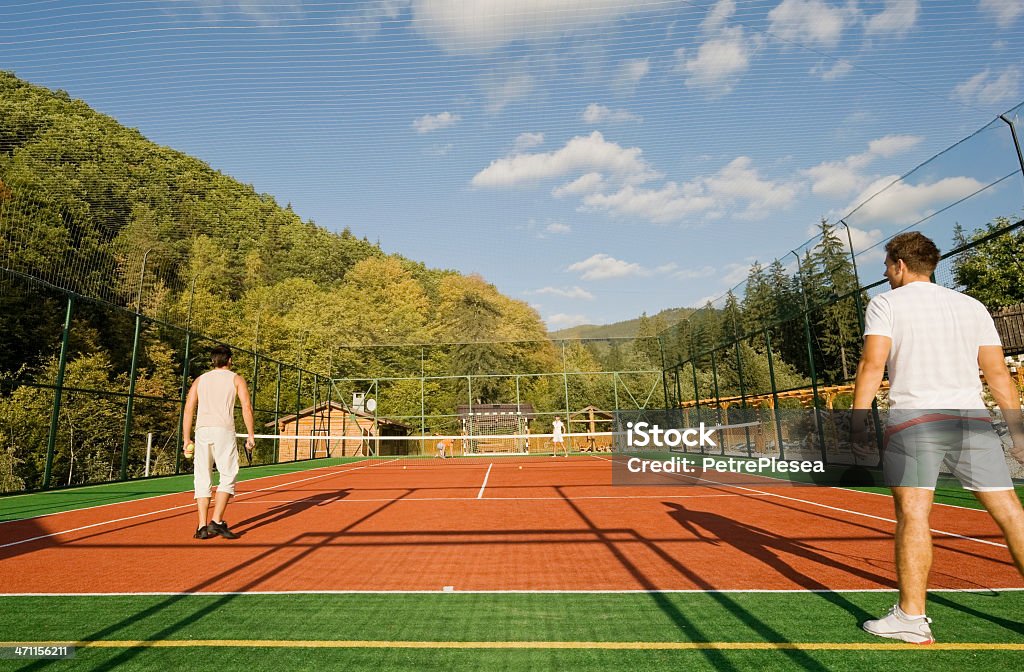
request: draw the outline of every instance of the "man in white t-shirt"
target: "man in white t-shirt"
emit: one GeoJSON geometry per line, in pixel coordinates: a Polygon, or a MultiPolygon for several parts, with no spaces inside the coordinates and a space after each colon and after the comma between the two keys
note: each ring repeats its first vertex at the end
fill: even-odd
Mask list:
{"type": "Polygon", "coordinates": [[[239,535],[229,529],[222,518],[229,500],[234,494],[239,465],[236,445],[234,411],[236,397],[240,403],[247,431],[246,450],[251,451],[255,445],[253,412],[246,382],[242,377],[231,371],[232,353],[228,346],[218,345],[211,350],[211,361],[214,368],[198,377],[189,390],[184,410],[182,433],[187,458],[194,450],[194,486],[199,525],[194,535],[196,539],[206,539],[216,535],[229,539],[236,539],[239,535]],[[212,520],[208,520],[212,480],[212,467],[215,462],[219,476],[212,520]],[[195,443],[190,440],[193,414],[196,418],[195,443]]]}
{"type": "Polygon", "coordinates": [[[1007,423],[1013,443],[1011,454],[1024,464],[1024,432],[1020,395],[1007,370],[999,337],[986,307],[972,298],[930,282],[940,254],[932,241],[916,231],[897,235],[886,244],[885,275],[892,289],[872,299],[866,311],[864,347],[856,378],[851,439],[858,454],[868,453],[867,418],[888,365],[890,407],[883,449],[884,476],[894,498],[896,518],[895,548],[899,601],[885,617],[863,623],[864,630],[880,636],[921,644],[935,642],[925,612],[927,583],[932,561],[932,545],[929,517],[940,467],[944,462],[990,513],[1000,527],[1017,568],[1024,574],[1024,514],[1006,465],[1001,441],[994,431],[983,400],[979,367],[1007,423]]]}
{"type": "Polygon", "coordinates": [[[555,416],[552,426],[552,432],[553,456],[557,456],[560,447],[566,457],[568,456],[568,451],[563,437],[564,426],[559,416],[555,416]]]}

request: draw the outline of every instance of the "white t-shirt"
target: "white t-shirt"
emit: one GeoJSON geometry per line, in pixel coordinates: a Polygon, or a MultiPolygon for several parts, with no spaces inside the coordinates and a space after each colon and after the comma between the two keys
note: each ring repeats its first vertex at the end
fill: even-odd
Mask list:
{"type": "Polygon", "coordinates": [[[978,362],[978,350],[980,346],[1001,345],[993,320],[983,304],[966,295],[929,282],[914,282],[881,294],[871,300],[866,310],[865,334],[891,337],[892,343],[887,363],[890,383],[890,407],[910,409],[984,409],[978,362]]]}
{"type": "Polygon", "coordinates": [[[561,442],[563,439],[562,433],[563,431],[563,423],[559,420],[557,420],[552,423],[553,442],[561,442]]]}
{"type": "Polygon", "coordinates": [[[197,411],[196,428],[211,427],[217,427],[235,429],[234,410],[236,398],[235,373],[227,369],[214,369],[203,374],[197,379],[198,407],[197,411]]]}

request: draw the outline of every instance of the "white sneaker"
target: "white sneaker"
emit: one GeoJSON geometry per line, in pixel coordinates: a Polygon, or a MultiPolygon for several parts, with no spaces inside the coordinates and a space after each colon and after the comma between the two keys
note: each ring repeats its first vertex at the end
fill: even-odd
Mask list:
{"type": "Polygon", "coordinates": [[[891,608],[886,616],[880,619],[866,621],[861,625],[864,630],[875,635],[916,644],[933,644],[935,640],[930,628],[931,619],[925,616],[910,618],[897,604],[891,608]]]}

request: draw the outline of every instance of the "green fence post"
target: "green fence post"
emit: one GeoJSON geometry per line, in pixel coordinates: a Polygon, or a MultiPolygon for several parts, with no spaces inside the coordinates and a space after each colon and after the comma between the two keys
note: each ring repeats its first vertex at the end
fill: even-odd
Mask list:
{"type": "Polygon", "coordinates": [[[188,379],[190,375],[191,357],[190,353],[191,347],[191,334],[190,329],[186,328],[186,333],[183,368],[182,372],[180,392],[179,412],[178,427],[176,433],[175,464],[175,474],[180,473],[183,442],[183,437],[180,430],[183,424],[185,403],[187,399],[188,385],[188,379]]]}
{"type": "Polygon", "coordinates": [[[668,409],[670,405],[669,400],[666,366],[665,350],[663,340],[660,334],[657,336],[661,360],[663,392],[665,408],[668,409]]]}
{"type": "Polygon", "coordinates": [[[64,380],[74,304],[74,296],[69,294],[67,302],[65,322],[63,327],[61,347],[59,356],[57,376],[55,383],[54,399],[51,414],[51,419],[47,442],[47,448],[43,482],[42,486],[44,490],[49,488],[55,451],[56,440],[59,424],[59,416],[62,399],[63,384],[64,380]]]}
{"type": "Polygon", "coordinates": [[[780,460],[785,459],[780,412],[778,405],[779,402],[773,360],[774,360],[771,339],[770,330],[764,329],[769,369],[770,383],[772,392],[773,402],[773,412],[776,424],[777,442],[780,460]]]}
{"type": "Polygon", "coordinates": [[[120,480],[127,480],[127,465],[133,421],[134,400],[137,378],[138,353],[141,330],[141,313],[137,312],[135,316],[135,325],[130,372],[129,388],[124,428],[120,472],[120,480]]]}
{"type": "Polygon", "coordinates": [[[279,421],[280,417],[281,387],[282,369],[282,365],[279,361],[277,364],[277,374],[275,404],[275,431],[273,463],[275,464],[279,463],[280,451],[280,425],[279,421]]]}
{"type": "Polygon", "coordinates": [[[298,443],[299,421],[299,417],[301,413],[301,400],[302,378],[302,369],[298,368],[296,405],[295,420],[295,434],[293,456],[293,462],[297,460],[298,443]]]}

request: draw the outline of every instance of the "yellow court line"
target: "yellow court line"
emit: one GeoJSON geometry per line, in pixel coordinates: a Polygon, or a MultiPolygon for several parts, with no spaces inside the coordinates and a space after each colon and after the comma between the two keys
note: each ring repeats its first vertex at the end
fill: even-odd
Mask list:
{"type": "Polygon", "coordinates": [[[74,642],[0,642],[0,647],[31,646],[74,646],[84,648],[199,648],[222,647],[249,648],[319,648],[328,649],[343,648],[366,649],[389,648],[422,649],[593,649],[616,650],[754,650],[861,651],[916,650],[999,651],[1024,651],[1024,643],[998,643],[976,642],[940,643],[924,646],[895,642],[669,642],[581,641],[397,641],[375,640],[87,640],[74,642]]]}

